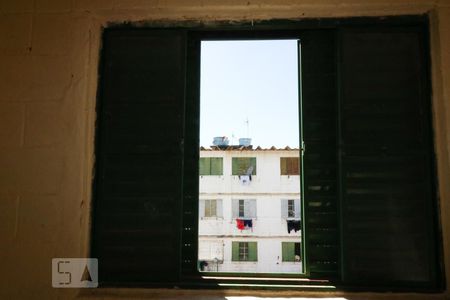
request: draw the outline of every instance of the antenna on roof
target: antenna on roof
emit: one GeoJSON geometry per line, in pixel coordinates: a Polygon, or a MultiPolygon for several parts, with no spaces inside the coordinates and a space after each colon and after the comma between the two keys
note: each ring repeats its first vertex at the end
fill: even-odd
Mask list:
{"type": "Polygon", "coordinates": [[[247,137],[250,137],[249,132],[249,122],[248,115],[245,121],[247,129],[247,137]]]}

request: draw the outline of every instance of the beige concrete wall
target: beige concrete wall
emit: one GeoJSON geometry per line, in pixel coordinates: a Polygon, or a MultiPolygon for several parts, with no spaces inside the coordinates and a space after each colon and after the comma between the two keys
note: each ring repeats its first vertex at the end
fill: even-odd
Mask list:
{"type": "MultiPolygon", "coordinates": [[[[147,297],[160,299],[164,296],[171,298],[223,299],[223,293],[205,291],[123,290],[108,289],[83,292],[51,288],[51,257],[82,257],[86,255],[88,244],[91,177],[93,161],[93,132],[99,46],[101,27],[111,21],[138,20],[201,20],[205,21],[255,19],[392,15],[429,13],[432,19],[433,103],[436,146],[438,157],[441,206],[446,265],[446,273],[450,274],[450,109],[450,1],[442,0],[229,0],[0,0],[0,269],[0,299],[40,298],[110,298],[147,297]]],[[[450,296],[447,292],[435,295],[346,294],[334,293],[325,295],[355,299],[438,299],[450,296]]],[[[239,292],[225,292],[229,295],[251,294],[259,296],[315,296],[309,293],[239,292]]],[[[446,286],[450,286],[449,275],[446,286]]]]}

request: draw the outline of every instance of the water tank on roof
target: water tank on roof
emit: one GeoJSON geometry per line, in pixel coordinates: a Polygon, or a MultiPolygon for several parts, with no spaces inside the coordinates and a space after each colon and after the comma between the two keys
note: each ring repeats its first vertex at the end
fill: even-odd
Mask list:
{"type": "Polygon", "coordinates": [[[251,138],[239,138],[239,145],[242,146],[250,146],[251,144],[251,138]]]}
{"type": "Polygon", "coordinates": [[[213,145],[216,146],[227,146],[229,143],[229,141],[227,137],[225,136],[221,136],[223,137],[214,137],[213,140],[213,145]]]}

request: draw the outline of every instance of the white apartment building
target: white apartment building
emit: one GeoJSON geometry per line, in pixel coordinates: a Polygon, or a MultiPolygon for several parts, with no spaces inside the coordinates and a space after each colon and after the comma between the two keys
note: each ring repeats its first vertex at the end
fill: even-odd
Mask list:
{"type": "Polygon", "coordinates": [[[199,268],[204,271],[224,272],[271,273],[302,273],[300,215],[301,217],[300,197],[299,150],[287,147],[283,149],[272,148],[266,149],[238,146],[214,146],[207,149],[201,147],[200,152],[199,255],[199,268]]]}

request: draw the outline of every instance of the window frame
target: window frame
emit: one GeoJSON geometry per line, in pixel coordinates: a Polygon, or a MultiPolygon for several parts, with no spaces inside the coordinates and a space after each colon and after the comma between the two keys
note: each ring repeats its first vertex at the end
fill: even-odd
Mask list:
{"type": "Polygon", "coordinates": [[[246,176],[244,175],[256,176],[257,174],[257,161],[256,157],[232,157],[232,171],[231,175],[234,176],[246,176]],[[241,164],[250,165],[247,169],[247,170],[243,170],[241,164]],[[252,165],[253,167],[252,174],[246,174],[248,170],[252,165]],[[253,160],[254,162],[254,167],[252,164],[253,160]]]}
{"type": "Polygon", "coordinates": [[[200,176],[223,176],[223,157],[200,157],[199,160],[200,167],[199,170],[200,176]],[[208,172],[202,172],[201,162],[202,160],[204,161],[208,161],[209,168],[208,172]],[[219,164],[220,164],[219,170],[217,172],[213,172],[213,161],[220,162],[219,164]],[[215,173],[219,173],[220,174],[215,174],[215,173]]]}
{"type": "Polygon", "coordinates": [[[295,200],[291,199],[288,199],[287,201],[288,206],[287,217],[290,218],[295,218],[295,200]]]}
{"type": "Polygon", "coordinates": [[[280,157],[280,176],[300,176],[301,169],[300,162],[300,157],[286,157],[282,156],[284,157],[280,157]],[[294,159],[298,161],[297,162],[298,169],[295,170],[297,171],[292,172],[289,161],[294,159]],[[283,168],[284,165],[284,170],[283,168]]]}
{"type": "Polygon", "coordinates": [[[301,243],[299,242],[283,241],[281,242],[282,252],[282,262],[291,262],[298,263],[300,264],[302,260],[301,249],[301,243]],[[292,260],[284,257],[284,250],[283,252],[284,247],[287,247],[287,244],[294,244],[293,251],[294,251],[293,256],[294,257],[292,260]],[[300,260],[298,261],[295,260],[296,252],[297,244],[300,250],[300,260]]]}
{"type": "MultiPolygon", "coordinates": [[[[340,26],[364,26],[368,24],[380,24],[388,27],[406,24],[416,24],[428,26],[428,18],[424,16],[398,16],[390,18],[357,18],[335,19],[322,19],[298,21],[287,20],[263,21],[254,26],[253,22],[219,23],[209,27],[202,24],[180,23],[169,25],[169,27],[188,29],[191,39],[188,45],[188,49],[200,52],[197,44],[191,42],[197,39],[222,39],[243,38],[247,39],[256,38],[290,38],[294,36],[301,35],[303,31],[313,28],[336,28],[340,26]]],[[[192,232],[198,232],[198,196],[196,205],[195,193],[195,187],[191,186],[189,192],[183,194],[183,210],[180,215],[183,219],[183,225],[180,231],[180,241],[185,242],[185,236],[192,232]],[[191,214],[192,218],[187,215],[191,214]]],[[[199,97],[198,86],[198,81],[194,78],[199,75],[199,68],[194,66],[199,64],[199,57],[187,56],[188,74],[186,89],[186,98],[190,99],[186,105],[185,115],[198,119],[199,111],[199,105],[194,101],[199,97]]],[[[197,271],[181,266],[180,282],[176,285],[185,287],[198,286],[198,282],[212,286],[225,282],[231,286],[235,284],[256,282],[249,279],[226,279],[207,278],[197,271]]],[[[436,288],[422,287],[392,288],[389,290],[398,291],[428,291],[432,290],[441,291],[443,287],[442,274],[444,274],[440,265],[436,288]]],[[[195,240],[189,247],[183,246],[181,252],[184,264],[192,266],[192,260],[196,255],[196,245],[195,240]]],[[[186,120],[185,137],[186,141],[194,140],[198,132],[198,123],[186,120]]],[[[328,287],[332,290],[343,287],[340,283],[330,280],[325,283],[321,280],[315,281],[313,277],[311,282],[328,287]]],[[[183,178],[188,178],[198,171],[198,163],[197,166],[183,166],[183,178]]],[[[437,201],[432,203],[435,208],[433,218],[437,229],[439,216],[437,214],[439,202],[437,201]]],[[[291,276],[280,275],[276,278],[284,278],[287,289],[296,288],[289,285],[291,276]]],[[[148,25],[157,28],[167,28],[167,24],[155,22],[148,25]]],[[[198,153],[183,150],[185,157],[191,156],[198,157],[198,153]]],[[[270,287],[273,282],[269,277],[259,280],[270,287]]],[[[377,291],[377,288],[372,288],[359,287],[363,290],[377,291]]],[[[183,146],[195,146],[195,142],[187,142],[183,146]]],[[[442,257],[442,249],[438,248],[436,255],[442,257]]],[[[438,246],[442,244],[441,237],[437,236],[438,246]]],[[[267,274],[247,274],[253,276],[267,276],[267,274]]],[[[428,45],[424,45],[426,54],[429,54],[428,45]]],[[[308,289],[307,285],[301,285],[299,289],[308,289]]],[[[94,185],[94,194],[96,183],[99,179],[95,178],[94,185]]],[[[95,204],[93,216],[98,208],[95,204]]],[[[91,235],[91,246],[95,238],[91,235]]],[[[159,282],[156,286],[165,286],[159,282]]],[[[303,217],[305,209],[301,210],[303,217]]],[[[210,275],[224,275],[214,273],[210,275]]],[[[148,286],[155,286],[149,282],[148,286]]],[[[304,163],[300,163],[302,169],[304,163]]],[[[302,242],[302,248],[306,243],[302,242]]],[[[170,287],[174,283],[168,283],[170,287]]],[[[302,260],[307,260],[304,256],[302,260]]],[[[302,277],[298,275],[294,278],[302,277]]]]}
{"type": "MultiPolygon", "coordinates": [[[[262,22],[265,29],[258,30],[251,25],[248,27],[241,25],[236,31],[234,26],[226,26],[220,30],[216,28],[198,31],[197,40],[210,40],[257,39],[302,38],[303,33],[311,29],[331,29],[336,30],[336,36],[340,36],[338,28],[345,28],[349,27],[364,28],[368,25],[374,25],[388,30],[392,27],[401,26],[414,24],[420,26],[428,26],[428,20],[426,16],[398,16],[380,19],[368,17],[358,18],[330,19],[326,20],[322,19],[314,21],[310,20],[295,22],[290,25],[281,21],[274,26],[269,22],[262,22]]],[[[305,225],[305,209],[301,209],[302,235],[302,242],[301,244],[303,251],[302,263],[308,264],[308,257],[306,244],[304,238],[308,233],[308,226],[305,225]]],[[[331,289],[335,289],[345,286],[340,280],[334,279],[327,279],[326,283],[322,282],[324,286],[330,285],[331,289]]],[[[411,286],[406,288],[398,287],[389,287],[389,290],[396,291],[402,291],[423,290],[423,287],[411,286]]],[[[309,278],[314,282],[315,277],[311,278],[310,269],[304,268],[306,274],[297,275],[293,278],[309,278]]],[[[216,276],[224,276],[243,275],[241,274],[213,274],[207,275],[216,276]]],[[[251,276],[263,276],[270,277],[274,274],[256,274],[245,274],[251,276]]],[[[226,280],[226,282],[249,282],[245,278],[241,280],[226,280]]],[[[300,174],[304,174],[304,164],[300,160],[300,174]]],[[[363,287],[362,290],[377,290],[377,287],[363,287]]],[[[305,148],[303,143],[301,149],[302,152],[300,156],[302,161],[305,148]]],[[[282,274],[277,278],[287,278],[292,277],[288,275],[282,274]]],[[[305,199],[303,188],[301,191],[301,199],[305,199]]],[[[302,114],[302,109],[300,104],[298,113],[302,114]]],[[[299,134],[303,135],[302,127],[299,134]]],[[[300,89],[302,82],[301,77],[300,80],[300,89]]],[[[339,45],[335,48],[339,51],[339,45]]],[[[267,279],[269,286],[271,281],[267,279]]],[[[303,176],[300,181],[303,183],[303,176]]],[[[199,63],[199,57],[196,62],[199,63]]]]}
{"type": "Polygon", "coordinates": [[[257,203],[258,203],[257,199],[253,198],[246,198],[242,199],[242,198],[237,199],[232,197],[231,201],[231,205],[232,209],[231,216],[233,220],[236,219],[257,219],[257,203]],[[242,216],[241,214],[242,211],[242,216]]]}
{"type": "Polygon", "coordinates": [[[249,255],[249,251],[248,242],[239,242],[238,245],[238,249],[239,253],[238,257],[238,261],[248,261],[249,255]]]}

